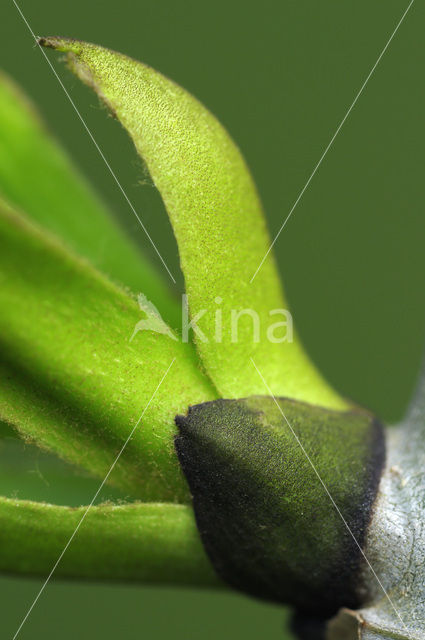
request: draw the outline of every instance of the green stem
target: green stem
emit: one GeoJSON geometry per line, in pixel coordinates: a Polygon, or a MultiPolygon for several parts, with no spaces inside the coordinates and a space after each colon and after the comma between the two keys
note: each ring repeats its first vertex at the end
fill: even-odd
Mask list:
{"type": "MultiPolygon", "coordinates": [[[[90,509],[55,571],[56,577],[77,578],[108,579],[156,584],[172,584],[216,587],[220,584],[203,550],[190,507],[171,504],[137,504],[114,506],[110,505],[95,506],[90,509]]],[[[44,577],[48,575],[86,511],[87,507],[73,508],[9,499],[0,497],[0,571],[17,573],[44,577]]]]}

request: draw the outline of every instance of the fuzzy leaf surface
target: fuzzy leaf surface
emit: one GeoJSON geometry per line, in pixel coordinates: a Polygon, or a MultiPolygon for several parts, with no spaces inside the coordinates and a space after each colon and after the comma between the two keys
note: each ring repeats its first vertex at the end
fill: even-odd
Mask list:
{"type": "Polygon", "coordinates": [[[138,332],[130,343],[129,339],[142,314],[135,300],[84,261],[75,257],[54,238],[40,231],[35,225],[3,204],[0,208],[0,346],[0,419],[13,424],[26,437],[103,478],[143,411],[144,416],[111,477],[111,481],[132,496],[149,500],[189,500],[189,495],[175,456],[173,443],[175,414],[186,411],[189,405],[216,397],[216,393],[198,367],[194,351],[190,346],[161,333],[145,330],[138,332]],[[170,371],[158,389],[159,383],[174,359],[170,371]]]}
{"type": "MultiPolygon", "coordinates": [[[[275,264],[270,254],[251,284],[250,280],[271,244],[256,188],[240,151],[216,118],[189,93],[150,67],[120,54],[95,45],[69,39],[52,37],[40,39],[40,44],[67,52],[70,67],[81,80],[93,88],[127,130],[162,196],[176,235],[192,318],[203,314],[196,322],[206,340],[198,336],[197,345],[206,370],[223,397],[238,397],[265,393],[264,385],[249,359],[253,357],[274,394],[335,408],[347,406],[321,377],[303,351],[297,337],[291,342],[271,342],[266,335],[268,328],[284,318],[280,313],[270,317],[270,311],[286,308],[275,264]],[[260,328],[259,341],[254,340],[253,318],[246,314],[239,322],[237,340],[232,339],[231,314],[248,309],[257,315],[260,328]],[[223,325],[220,338],[216,337],[216,311],[219,307],[222,311],[223,325]]],[[[275,328],[276,336],[285,328],[275,328]]]]}
{"type": "Polygon", "coordinates": [[[0,194],[14,206],[63,239],[70,248],[85,257],[114,280],[127,286],[134,292],[142,291],[158,308],[163,316],[174,328],[180,326],[180,309],[162,278],[115,221],[105,205],[74,166],[67,154],[49,133],[32,103],[6,75],[0,72],[0,194]]]}

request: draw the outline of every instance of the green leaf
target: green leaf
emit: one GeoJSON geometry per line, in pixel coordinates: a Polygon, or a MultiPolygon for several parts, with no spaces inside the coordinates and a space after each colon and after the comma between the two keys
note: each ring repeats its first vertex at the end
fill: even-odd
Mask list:
{"type": "Polygon", "coordinates": [[[270,316],[269,311],[286,308],[273,258],[269,256],[251,284],[250,281],[270,245],[258,195],[251,177],[239,150],[221,125],[198,101],[180,87],[149,67],[125,56],[97,46],[79,41],[55,37],[40,39],[41,45],[68,52],[69,65],[82,81],[91,86],[126,128],[133,140],[163,198],[177,238],[192,317],[205,310],[198,324],[207,341],[198,340],[197,344],[205,368],[223,397],[238,397],[265,393],[264,384],[250,361],[252,356],[274,394],[291,397],[335,408],[346,406],[343,400],[326,384],[305,355],[296,336],[293,342],[273,343],[267,338],[266,330],[284,316],[270,316]],[[237,343],[232,340],[230,322],[232,310],[238,312],[248,308],[257,314],[261,330],[261,338],[258,343],[253,341],[252,319],[246,316],[240,321],[237,343]],[[215,310],[222,309],[223,327],[221,339],[216,340],[216,319],[215,310]]]}
{"type": "MultiPolygon", "coordinates": [[[[106,579],[165,584],[220,586],[201,544],[191,508],[185,505],[136,503],[122,506],[103,505],[91,508],[55,571],[55,577],[106,579]]],[[[1,497],[0,502],[0,571],[42,576],[48,575],[82,517],[86,507],[74,508],[56,506],[27,501],[13,500],[1,497]]]]}
{"type": "Polygon", "coordinates": [[[134,299],[99,273],[88,263],[75,257],[57,241],[5,205],[0,205],[0,302],[2,310],[0,318],[0,418],[16,426],[23,435],[52,450],[68,460],[104,477],[131,430],[144,411],[141,422],[110,478],[113,483],[131,495],[148,500],[189,501],[189,494],[176,459],[173,443],[175,431],[174,416],[187,411],[187,406],[218,397],[207,378],[200,372],[193,348],[165,334],[147,330],[137,332],[133,340],[129,340],[142,314],[134,299]],[[169,374],[159,383],[170,366],[169,374]]]}
{"type": "Polygon", "coordinates": [[[180,327],[181,315],[179,307],[162,278],[115,222],[110,213],[74,166],[68,156],[48,132],[31,102],[4,74],[0,72],[0,194],[14,206],[63,239],[69,247],[90,260],[98,268],[115,280],[129,287],[136,292],[142,291],[158,308],[163,316],[174,327],[180,327]]]}

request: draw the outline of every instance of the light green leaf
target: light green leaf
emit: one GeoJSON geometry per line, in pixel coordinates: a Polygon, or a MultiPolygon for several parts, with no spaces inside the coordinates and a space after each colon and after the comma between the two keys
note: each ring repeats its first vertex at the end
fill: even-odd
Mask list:
{"type": "MultiPolygon", "coordinates": [[[[54,573],[56,577],[106,579],[133,581],[149,583],[206,586],[221,586],[205,554],[199,537],[191,508],[185,505],[136,503],[122,506],[103,505],[91,508],[54,573]]],[[[86,508],[68,508],[33,502],[0,498],[0,571],[42,576],[48,575],[82,517],[86,508]]]]}
{"type": "Polygon", "coordinates": [[[207,340],[198,339],[197,344],[205,368],[223,397],[237,397],[267,393],[264,384],[250,361],[252,356],[267,381],[273,393],[336,408],[343,408],[346,404],[324,381],[305,355],[296,336],[293,342],[273,343],[266,337],[267,328],[284,318],[281,313],[270,317],[269,311],[286,308],[273,258],[269,256],[251,284],[250,280],[270,245],[258,195],[251,177],[239,150],[221,125],[198,101],[180,87],[149,67],[122,55],[94,45],[74,40],[55,38],[41,38],[40,44],[67,52],[70,67],[82,80],[93,88],[127,129],[163,198],[177,238],[192,317],[206,311],[197,324],[207,340]],[[261,333],[259,342],[254,342],[251,317],[240,319],[237,341],[231,340],[231,311],[238,312],[249,308],[258,317],[261,333]],[[222,309],[223,327],[221,338],[216,337],[216,311],[222,309]]]}
{"type": "Polygon", "coordinates": [[[181,316],[179,306],[160,275],[115,222],[110,213],[72,163],[69,157],[48,132],[31,102],[10,79],[0,72],[0,194],[14,206],[63,239],[71,249],[90,260],[98,268],[115,280],[129,287],[135,292],[143,292],[158,308],[163,316],[174,328],[180,326],[181,316]]]}
{"type": "Polygon", "coordinates": [[[23,435],[52,450],[68,460],[104,477],[131,430],[145,410],[143,418],[110,479],[129,495],[149,500],[189,501],[189,494],[174,453],[175,414],[186,412],[189,405],[212,399],[217,395],[207,378],[199,371],[193,348],[164,334],[146,330],[139,331],[130,342],[134,328],[142,316],[136,301],[85,262],[73,256],[56,239],[41,231],[33,224],[4,205],[0,207],[0,400],[0,418],[16,426],[23,435]],[[171,364],[168,375],[159,383],[171,364]]]}

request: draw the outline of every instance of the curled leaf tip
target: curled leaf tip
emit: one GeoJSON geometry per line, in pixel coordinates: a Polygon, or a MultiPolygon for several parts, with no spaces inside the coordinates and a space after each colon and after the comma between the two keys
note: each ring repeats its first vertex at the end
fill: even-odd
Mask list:
{"type": "Polygon", "coordinates": [[[49,46],[51,46],[48,41],[50,39],[43,37],[36,37],[36,41],[39,46],[51,47],[49,46]]]}
{"type": "Polygon", "coordinates": [[[55,49],[60,49],[66,42],[69,46],[73,42],[79,42],[73,39],[67,39],[56,36],[51,36],[45,37],[41,36],[36,38],[37,44],[43,47],[55,49]]]}

